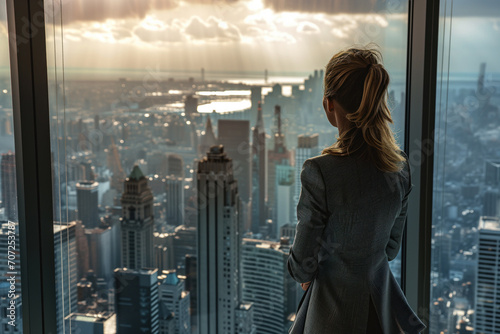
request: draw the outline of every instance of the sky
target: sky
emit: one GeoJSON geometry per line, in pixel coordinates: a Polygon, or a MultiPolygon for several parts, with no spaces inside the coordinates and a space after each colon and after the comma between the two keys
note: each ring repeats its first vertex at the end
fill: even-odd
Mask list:
{"type": "MultiPolygon", "coordinates": [[[[46,0],[47,43],[49,67],[60,67],[64,64],[65,69],[118,69],[197,70],[203,68],[207,71],[248,71],[263,72],[266,68],[272,73],[310,72],[315,69],[323,68],[333,54],[342,48],[355,44],[377,43],[383,52],[385,65],[392,73],[405,72],[406,52],[407,0],[340,0],[336,1],[314,0],[163,0],[46,0]]],[[[450,70],[462,72],[478,72],[479,62],[488,62],[487,70],[500,72],[500,63],[497,59],[500,52],[500,6],[492,0],[475,1],[455,0],[453,10],[450,70]],[[484,45],[489,45],[488,52],[477,52],[484,49],[484,45]]],[[[6,45],[7,40],[5,25],[0,24],[0,45],[6,45]]],[[[8,66],[8,54],[0,49],[0,66],[8,66]]],[[[450,1],[442,1],[442,12],[451,10],[450,1]]],[[[0,22],[6,18],[1,8],[0,22]]]]}

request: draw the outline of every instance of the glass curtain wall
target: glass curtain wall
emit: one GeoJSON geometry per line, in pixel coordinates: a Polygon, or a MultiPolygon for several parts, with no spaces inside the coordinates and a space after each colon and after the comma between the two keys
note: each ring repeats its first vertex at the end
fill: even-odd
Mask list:
{"type": "Polygon", "coordinates": [[[430,333],[496,333],[500,332],[500,212],[500,94],[500,61],[498,57],[500,32],[500,7],[497,3],[482,1],[475,3],[445,0],[441,2],[436,109],[433,205],[431,299],[430,312],[430,333]]]}
{"type": "Polygon", "coordinates": [[[12,101],[8,35],[6,9],[6,1],[0,1],[0,190],[0,299],[0,333],[22,333],[21,269],[19,248],[20,246],[18,220],[17,190],[14,131],[12,101]]]}
{"type": "MultiPolygon", "coordinates": [[[[101,331],[108,333],[136,333],[143,327],[154,333],[213,333],[198,323],[209,315],[199,308],[200,302],[219,302],[217,315],[223,328],[217,333],[286,333],[303,292],[287,273],[286,261],[296,226],[295,210],[300,190],[300,171],[304,161],[335,141],[337,131],[327,123],[322,106],[324,67],[333,54],[345,47],[372,42],[378,43],[391,78],[388,98],[399,143],[404,143],[404,115],[408,6],[407,1],[391,2],[383,6],[372,2],[243,0],[239,1],[45,1],[54,189],[54,226],[58,333],[101,331]],[[217,188],[217,207],[200,194],[200,185],[217,188]],[[217,291],[205,287],[206,276],[217,277],[217,291]],[[218,268],[207,266],[207,261],[219,259],[218,268]],[[218,242],[219,249],[209,248],[206,243],[218,242]],[[216,180],[210,175],[223,170],[216,180]]],[[[400,277],[401,265],[399,258],[391,263],[396,277],[400,277]]]]}

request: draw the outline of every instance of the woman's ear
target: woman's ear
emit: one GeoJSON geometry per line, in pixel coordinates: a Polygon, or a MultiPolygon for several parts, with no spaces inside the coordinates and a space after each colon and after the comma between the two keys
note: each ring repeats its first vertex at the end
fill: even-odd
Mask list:
{"type": "Polygon", "coordinates": [[[334,111],[334,105],[333,100],[330,99],[326,97],[324,97],[323,100],[323,104],[324,110],[328,113],[333,113],[334,111]]]}

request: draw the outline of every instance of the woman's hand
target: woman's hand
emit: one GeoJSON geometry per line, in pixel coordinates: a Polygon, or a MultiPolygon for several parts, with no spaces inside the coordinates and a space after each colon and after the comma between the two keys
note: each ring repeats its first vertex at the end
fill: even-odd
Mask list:
{"type": "Polygon", "coordinates": [[[308,282],[304,283],[300,283],[302,288],[304,291],[307,290],[307,289],[309,286],[311,282],[308,282]]]}

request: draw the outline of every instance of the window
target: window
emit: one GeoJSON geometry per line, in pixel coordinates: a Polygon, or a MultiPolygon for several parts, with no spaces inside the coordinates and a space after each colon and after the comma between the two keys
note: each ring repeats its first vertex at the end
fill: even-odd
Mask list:
{"type": "MultiPolygon", "coordinates": [[[[391,78],[389,99],[399,143],[403,147],[406,82],[407,18],[408,5],[406,0],[380,9],[368,4],[360,6],[339,2],[335,10],[322,1],[316,8],[305,1],[294,2],[256,1],[245,0],[207,5],[188,1],[166,7],[158,2],[142,2],[130,7],[117,2],[104,6],[94,2],[69,2],[49,1],[47,30],[52,151],[56,162],[54,196],[58,204],[57,225],[75,224],[76,252],[67,256],[75,259],[78,286],[90,286],[90,291],[113,290],[113,270],[126,266],[124,256],[129,257],[128,266],[135,271],[137,262],[158,269],[159,282],[170,279],[162,270],[174,270],[182,280],[197,269],[186,265],[185,254],[201,255],[197,264],[215,268],[218,259],[217,271],[232,273],[228,296],[235,295],[239,284],[251,286],[249,280],[257,279],[244,266],[243,261],[254,261],[253,257],[241,253],[242,245],[217,242],[218,235],[231,234],[230,239],[240,238],[261,239],[264,244],[277,245],[287,226],[294,228],[300,182],[298,176],[304,160],[320,153],[321,149],[335,142],[336,129],[326,122],[322,104],[323,68],[335,51],[354,43],[378,42],[391,78]],[[210,168],[223,168],[228,171],[207,196],[207,206],[197,206],[198,179],[210,174],[210,168]],[[222,143],[226,157],[232,158],[232,167],[199,166],[201,160],[212,153],[210,146],[222,143]],[[209,228],[197,230],[199,243],[187,230],[198,228],[198,219],[209,228]],[[212,201],[219,199],[229,209],[212,211],[212,201]],[[76,184],[95,184],[94,193],[87,187],[76,192],[76,184]],[[96,212],[92,221],[85,221],[81,212],[96,212]],[[131,236],[125,245],[120,235],[127,230],[131,236]],[[128,217],[122,217],[121,206],[128,206],[128,217]],[[144,206],[146,218],[135,221],[140,215],[144,206]],[[148,208],[159,203],[151,217],[148,208]],[[226,224],[225,232],[213,232],[226,224]],[[159,238],[161,232],[173,237],[159,238]],[[233,186],[231,176],[238,182],[233,186]]],[[[274,310],[296,310],[301,291],[299,283],[288,291],[282,283],[289,278],[286,271],[270,271],[266,296],[290,294],[286,304],[278,297],[263,301],[253,298],[256,292],[244,289],[239,300],[224,300],[231,309],[252,301],[257,319],[263,319],[266,303],[276,303],[274,310]]],[[[203,308],[215,287],[217,276],[199,277],[198,292],[191,291],[191,327],[198,327],[195,309],[214,314],[203,308]]],[[[284,311],[264,321],[250,322],[248,329],[283,331],[288,315],[284,311]]],[[[73,286],[66,286],[59,318],[85,312],[84,300],[78,299],[79,309],[74,308],[73,286]]],[[[276,247],[262,254],[261,265],[283,267],[283,252],[276,247]]],[[[60,321],[58,331],[63,334],[78,324],[60,321]]],[[[396,277],[400,276],[401,262],[399,258],[391,263],[396,277]]],[[[100,310],[101,314],[113,313],[109,299],[100,310]]],[[[240,306],[241,317],[247,319],[249,313],[240,306]]],[[[217,275],[201,268],[200,275],[217,275]]],[[[118,323],[127,320],[117,313],[118,323]]],[[[56,247],[56,252],[67,252],[65,248],[56,247]]],[[[69,242],[64,234],[59,242],[69,242]]],[[[187,314],[188,308],[175,311],[187,314]]]]}
{"type": "Polygon", "coordinates": [[[499,99],[500,77],[500,62],[496,56],[498,44],[500,12],[497,4],[483,3],[479,6],[472,6],[468,3],[441,0],[437,86],[433,200],[432,259],[430,319],[430,333],[449,332],[472,333],[489,333],[498,332],[500,328],[494,320],[500,316],[497,299],[500,286],[497,273],[500,265],[500,154],[498,147],[500,123],[499,99]]]}

